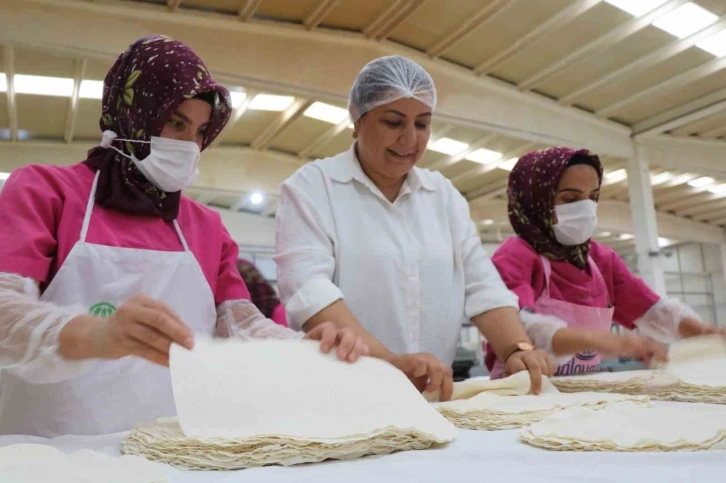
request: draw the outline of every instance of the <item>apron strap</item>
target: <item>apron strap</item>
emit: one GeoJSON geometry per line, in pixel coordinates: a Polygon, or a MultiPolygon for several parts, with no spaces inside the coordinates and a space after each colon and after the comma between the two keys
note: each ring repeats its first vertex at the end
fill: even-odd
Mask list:
{"type": "Polygon", "coordinates": [[[588,264],[590,268],[593,279],[596,280],[599,285],[603,287],[607,294],[608,306],[612,306],[611,298],[609,292],[607,284],[599,268],[594,261],[592,257],[588,256],[588,264]]]}
{"type": "Polygon", "coordinates": [[[95,175],[84,216],[80,238],[80,242],[85,242],[90,222],[91,216],[93,210],[95,199],[95,195],[97,188],[98,182],[100,175],[100,170],[97,170],[95,175]]]}
{"type": "Polygon", "coordinates": [[[185,252],[190,252],[189,247],[184,236],[176,219],[174,221],[173,219],[173,224],[183,247],[185,252]]]}
{"type": "Polygon", "coordinates": [[[543,265],[545,278],[545,284],[542,295],[550,296],[550,288],[551,268],[551,264],[549,259],[541,255],[540,254],[540,258],[543,265]]]}

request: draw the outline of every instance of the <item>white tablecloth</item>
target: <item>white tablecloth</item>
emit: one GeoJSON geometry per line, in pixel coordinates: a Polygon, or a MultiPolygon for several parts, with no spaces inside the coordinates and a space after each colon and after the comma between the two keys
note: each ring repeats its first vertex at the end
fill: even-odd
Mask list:
{"type": "MultiPolygon", "coordinates": [[[[599,453],[551,452],[530,447],[517,441],[517,431],[481,432],[461,430],[458,439],[446,447],[433,450],[405,452],[350,461],[339,461],[289,467],[269,467],[230,472],[184,472],[164,465],[171,483],[250,482],[280,483],[285,482],[308,483],[377,483],[426,482],[437,483],[460,482],[515,482],[572,483],[595,482],[601,483],[650,482],[699,483],[726,482],[726,451],[716,451],[664,453],[599,453]]],[[[68,436],[52,439],[22,436],[0,436],[0,446],[19,443],[34,443],[47,444],[67,453],[85,448],[111,455],[119,455],[119,444],[124,434],[91,437],[68,436]]]]}

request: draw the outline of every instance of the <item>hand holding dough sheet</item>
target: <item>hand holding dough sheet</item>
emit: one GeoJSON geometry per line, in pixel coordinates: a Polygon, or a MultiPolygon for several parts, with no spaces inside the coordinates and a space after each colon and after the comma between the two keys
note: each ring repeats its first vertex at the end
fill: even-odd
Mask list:
{"type": "Polygon", "coordinates": [[[556,413],[520,431],[520,438],[529,444],[549,450],[572,451],[692,451],[712,449],[726,449],[726,407],[706,404],[688,404],[649,408],[629,403],[622,403],[609,406],[598,411],[582,407],[577,407],[556,413]]]}
{"type": "Polygon", "coordinates": [[[49,446],[36,444],[18,444],[0,448],[0,480],[4,483],[164,483],[169,481],[158,465],[135,456],[112,457],[88,450],[84,450],[71,454],[66,454],[49,446]]]}
{"type": "Polygon", "coordinates": [[[561,393],[544,377],[542,391],[538,396],[530,394],[530,380],[528,372],[521,372],[507,378],[489,381],[476,380],[456,383],[454,389],[455,400],[434,404],[438,411],[458,427],[472,429],[494,430],[516,428],[538,421],[553,413],[569,407],[578,406],[598,408],[614,403],[628,401],[644,405],[649,405],[649,398],[644,396],[632,396],[598,393],[583,393],[567,394],[561,393]]]}
{"type": "Polygon", "coordinates": [[[178,419],[163,419],[149,425],[139,425],[124,443],[123,450],[187,468],[226,469],[275,464],[284,465],[320,461],[329,458],[346,458],[411,449],[420,449],[453,440],[457,430],[430,406],[401,372],[381,360],[365,357],[353,365],[336,360],[334,355],[321,355],[318,343],[305,341],[197,341],[192,352],[172,346],[171,369],[178,419]]]}

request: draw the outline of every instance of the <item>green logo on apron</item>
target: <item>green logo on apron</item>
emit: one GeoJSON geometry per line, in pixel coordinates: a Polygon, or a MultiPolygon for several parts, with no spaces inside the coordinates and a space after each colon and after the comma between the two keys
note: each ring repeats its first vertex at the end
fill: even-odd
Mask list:
{"type": "Polygon", "coordinates": [[[94,305],[90,307],[89,312],[93,316],[101,318],[107,318],[111,317],[116,310],[115,306],[109,303],[103,302],[94,305]]]}

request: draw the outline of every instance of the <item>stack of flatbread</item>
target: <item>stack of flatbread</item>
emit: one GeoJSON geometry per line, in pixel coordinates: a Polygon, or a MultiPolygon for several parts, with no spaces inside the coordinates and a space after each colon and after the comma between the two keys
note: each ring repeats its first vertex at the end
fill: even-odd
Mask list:
{"type": "Polygon", "coordinates": [[[0,448],[0,480],[4,483],[95,483],[99,482],[110,483],[167,483],[168,479],[159,466],[135,456],[112,457],[88,450],[84,450],[71,454],[66,454],[49,446],[34,444],[18,444],[0,448]]]}
{"type": "Polygon", "coordinates": [[[530,378],[528,372],[521,372],[504,379],[488,381],[477,380],[455,383],[452,400],[447,402],[433,403],[437,410],[456,426],[461,428],[481,430],[496,430],[516,428],[528,425],[558,411],[575,406],[599,409],[610,404],[626,401],[645,406],[649,405],[649,398],[645,396],[633,396],[590,392],[570,394],[561,393],[544,377],[542,391],[539,395],[530,395],[530,378]]]}
{"type": "Polygon", "coordinates": [[[614,373],[599,373],[577,376],[553,378],[552,383],[562,392],[592,391],[627,394],[645,394],[656,400],[726,404],[726,339],[716,336],[708,336],[682,340],[669,347],[669,363],[658,370],[618,372],[614,373]]]}
{"type": "Polygon", "coordinates": [[[341,363],[332,355],[321,355],[318,343],[307,341],[262,341],[244,342],[229,340],[225,341],[198,341],[191,352],[174,345],[171,354],[171,371],[178,418],[168,418],[137,426],[122,444],[122,451],[127,454],[136,454],[186,469],[240,469],[274,464],[287,465],[335,459],[346,459],[405,450],[422,449],[452,441],[456,435],[456,429],[430,406],[401,372],[383,361],[366,357],[354,364],[341,363]]]}
{"type": "Polygon", "coordinates": [[[630,403],[619,403],[597,411],[583,407],[570,408],[552,415],[520,431],[520,438],[527,443],[544,449],[566,451],[694,451],[716,449],[726,449],[726,406],[698,404],[648,408],[630,403]]]}

